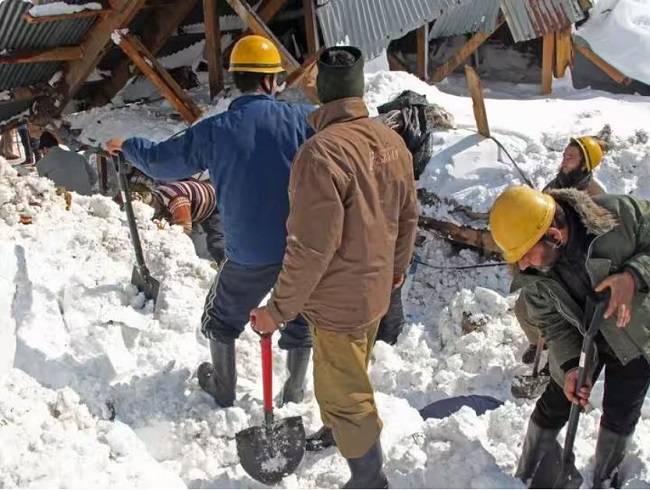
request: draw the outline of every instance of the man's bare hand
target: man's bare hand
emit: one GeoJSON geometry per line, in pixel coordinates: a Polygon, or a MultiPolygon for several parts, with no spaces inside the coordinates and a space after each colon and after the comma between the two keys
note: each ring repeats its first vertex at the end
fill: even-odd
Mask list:
{"type": "Polygon", "coordinates": [[[615,312],[617,315],[617,326],[621,328],[625,327],[629,322],[631,318],[631,307],[636,289],[636,285],[633,275],[627,271],[610,276],[601,282],[595,289],[596,292],[601,292],[608,288],[611,291],[609,303],[604,315],[605,318],[610,318],[615,312]]]}
{"type": "Polygon", "coordinates": [[[395,290],[402,286],[405,280],[405,275],[403,274],[400,276],[394,277],[393,280],[392,290],[394,291],[395,290]]]}
{"type": "Polygon", "coordinates": [[[117,155],[122,149],[122,144],[123,146],[124,139],[119,138],[115,138],[110,140],[106,141],[104,145],[109,154],[113,155],[117,155]]]}
{"type": "Polygon", "coordinates": [[[591,385],[580,388],[576,397],[576,387],[578,379],[578,370],[576,369],[566,374],[565,379],[564,393],[569,401],[575,404],[579,404],[583,407],[586,407],[588,403],[591,390],[591,385]]]}
{"type": "Polygon", "coordinates": [[[279,327],[268,311],[267,307],[261,307],[255,309],[250,312],[250,322],[253,329],[260,334],[273,334],[279,327]]]}

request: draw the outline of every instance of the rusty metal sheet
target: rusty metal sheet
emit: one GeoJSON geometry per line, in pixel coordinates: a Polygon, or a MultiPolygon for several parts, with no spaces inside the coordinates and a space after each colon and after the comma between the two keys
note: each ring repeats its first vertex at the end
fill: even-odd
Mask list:
{"type": "Polygon", "coordinates": [[[560,30],[575,22],[582,20],[585,16],[579,0],[501,0],[501,8],[511,32],[515,42],[521,42],[541,37],[546,34],[560,30]]]}

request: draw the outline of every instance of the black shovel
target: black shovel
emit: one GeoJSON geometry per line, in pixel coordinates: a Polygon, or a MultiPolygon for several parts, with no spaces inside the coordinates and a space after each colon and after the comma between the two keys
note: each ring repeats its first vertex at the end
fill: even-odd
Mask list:
{"type": "MultiPolygon", "coordinates": [[[[565,443],[561,455],[557,444],[555,450],[548,451],[542,458],[533,477],[529,488],[579,488],[584,480],[573,464],[573,449],[577,431],[579,419],[582,408],[580,404],[572,404],[567,427],[565,443]]],[[[592,360],[595,344],[595,338],[599,331],[603,321],[603,316],[607,306],[609,294],[596,305],[591,321],[584,337],[581,352],[576,393],[583,387],[587,386],[587,379],[589,375],[588,363],[592,360]]]]}
{"type": "Polygon", "coordinates": [[[302,460],[305,450],[305,431],[301,416],[289,417],[275,421],[273,414],[272,383],[272,366],[271,335],[263,335],[260,342],[262,350],[263,397],[264,411],[264,425],[252,427],[242,430],[236,434],[237,449],[241,464],[244,469],[252,478],[266,485],[273,485],[278,483],[286,476],[294,472],[302,460]]]}
{"type": "Polygon", "coordinates": [[[511,388],[511,394],[516,398],[534,399],[540,396],[543,392],[550,379],[550,376],[539,374],[539,367],[544,345],[544,339],[540,336],[537,345],[532,374],[528,375],[516,375],[511,388]]]}
{"type": "Polygon", "coordinates": [[[136,258],[136,265],[133,269],[131,281],[137,288],[141,292],[143,292],[146,298],[155,302],[158,296],[160,285],[159,281],[152,277],[145,263],[135,217],[133,210],[131,197],[128,180],[125,170],[125,165],[122,154],[118,154],[117,156],[113,156],[113,161],[116,167],[121,192],[128,223],[130,235],[136,258]]]}

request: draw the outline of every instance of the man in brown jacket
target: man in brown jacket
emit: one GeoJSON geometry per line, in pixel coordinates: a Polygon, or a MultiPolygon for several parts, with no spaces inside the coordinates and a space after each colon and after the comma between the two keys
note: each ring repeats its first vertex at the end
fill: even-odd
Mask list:
{"type": "Polygon", "coordinates": [[[352,476],[344,488],[387,488],[387,479],[382,469],[383,459],[379,438],[382,427],[367,369],[380,318],[387,312],[391,290],[402,283],[413,251],[418,211],[411,155],[398,133],[371,119],[362,97],[364,90],[363,62],[360,50],[352,47],[333,47],[323,52],[318,63],[317,90],[322,106],[308,117],[317,133],[304,143],[294,161],[289,184],[290,204],[287,246],[282,269],[267,306],[251,311],[252,328],[261,333],[271,333],[301,313],[311,325],[314,347],[313,357],[315,392],[324,425],[331,429],[338,448],[349,464],[352,476]]]}

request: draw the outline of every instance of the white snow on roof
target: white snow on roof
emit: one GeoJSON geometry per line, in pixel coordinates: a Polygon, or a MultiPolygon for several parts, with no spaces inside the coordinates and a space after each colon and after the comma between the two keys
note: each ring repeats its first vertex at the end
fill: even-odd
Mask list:
{"type": "Polygon", "coordinates": [[[78,5],[74,4],[70,4],[60,1],[62,2],[56,2],[35,6],[30,9],[28,13],[34,17],[40,17],[58,15],[69,14],[79,12],[86,10],[102,10],[102,5],[95,2],[78,5]]]}

